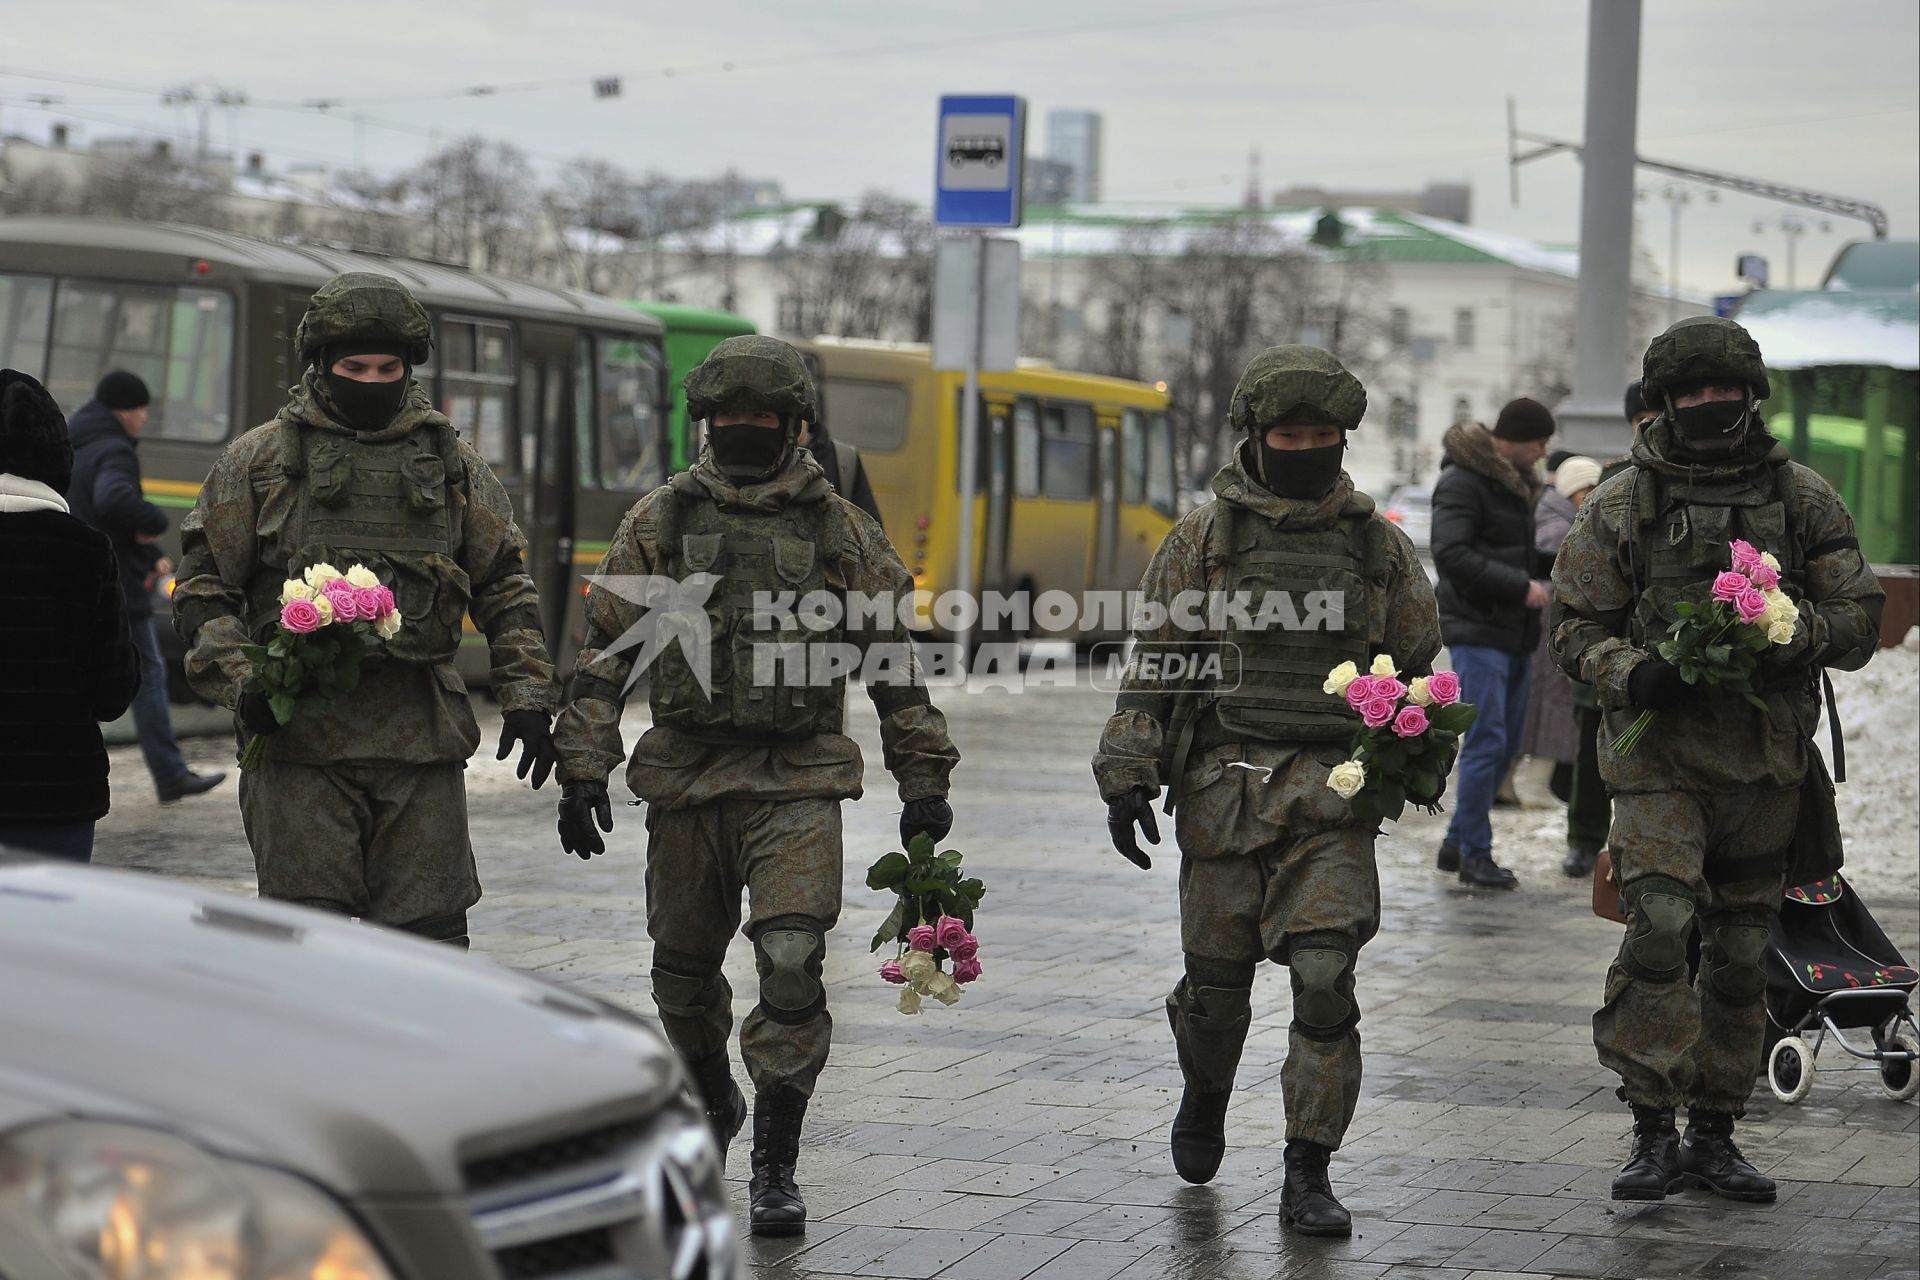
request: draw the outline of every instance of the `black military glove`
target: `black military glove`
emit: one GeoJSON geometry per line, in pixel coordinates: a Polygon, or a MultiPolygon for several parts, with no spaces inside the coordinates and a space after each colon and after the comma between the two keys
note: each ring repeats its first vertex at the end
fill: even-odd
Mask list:
{"type": "Polygon", "coordinates": [[[903,845],[909,845],[916,834],[924,833],[936,842],[945,838],[952,828],[953,816],[950,804],[938,796],[905,801],[900,821],[900,832],[903,845]]]}
{"type": "Polygon", "coordinates": [[[1138,845],[1134,830],[1136,823],[1150,844],[1158,845],[1160,838],[1150,796],[1146,788],[1135,787],[1124,795],[1109,802],[1107,823],[1113,845],[1121,855],[1141,869],[1151,869],[1151,858],[1138,845]]]}
{"type": "Polygon", "coordinates": [[[1704,696],[1704,688],[1685,681],[1678,667],[1661,657],[1653,656],[1638,664],[1630,671],[1628,679],[1628,696],[1633,705],[1652,710],[1667,710],[1691,703],[1704,696]]]}
{"type": "Polygon", "coordinates": [[[563,783],[559,804],[557,828],[563,850],[574,854],[584,860],[605,852],[605,843],[600,832],[612,832],[613,822],[606,781],[578,780],[563,783]],[[600,831],[594,829],[595,819],[600,831]]]}
{"type": "Polygon", "coordinates": [[[537,790],[544,784],[557,762],[557,754],[550,730],[548,713],[539,710],[526,709],[505,712],[496,760],[507,760],[516,740],[524,749],[516,769],[516,778],[526,779],[532,769],[531,787],[537,790]]]}
{"type": "Polygon", "coordinates": [[[254,691],[242,692],[236,708],[243,727],[252,735],[266,735],[277,731],[283,727],[273,712],[267,695],[254,691]]]}
{"type": "Polygon", "coordinates": [[[1770,645],[1759,653],[1761,660],[1775,667],[1791,671],[1814,665],[1817,654],[1824,651],[1828,627],[1826,620],[1811,601],[1798,602],[1797,610],[1798,614],[1792,638],[1784,645],[1770,645]]]}

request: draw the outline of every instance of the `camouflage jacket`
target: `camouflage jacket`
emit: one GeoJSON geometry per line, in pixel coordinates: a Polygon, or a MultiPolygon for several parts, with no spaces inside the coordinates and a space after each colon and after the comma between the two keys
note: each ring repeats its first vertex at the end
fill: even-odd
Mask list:
{"type": "Polygon", "coordinates": [[[1785,465],[1792,490],[1787,533],[1806,560],[1800,588],[1783,576],[1782,588],[1812,604],[1801,612],[1812,642],[1784,669],[1762,656],[1762,675],[1783,686],[1764,693],[1765,713],[1734,695],[1718,695],[1659,715],[1659,725],[1625,758],[1609,746],[1639,715],[1628,695],[1628,676],[1662,636],[1647,636],[1645,647],[1635,646],[1629,636],[1636,599],[1632,553],[1636,477],[1648,472],[1682,478],[1708,470],[1672,460],[1671,431],[1663,421],[1644,428],[1633,449],[1634,466],[1604,481],[1585,499],[1555,562],[1552,652],[1561,670],[1593,687],[1603,712],[1599,760],[1602,777],[1614,792],[1704,791],[1799,785],[1807,771],[1806,749],[1820,714],[1816,668],[1859,669],[1876,652],[1883,591],[1858,549],[1852,515],[1828,482],[1806,466],[1786,462],[1786,448],[1766,438],[1756,440],[1755,455],[1716,471],[1772,489],[1774,466],[1785,465]]]}
{"type": "MultiPolygon", "coordinates": [[[[1252,481],[1237,454],[1212,480],[1216,498],[1184,516],[1168,534],[1148,566],[1141,588],[1143,600],[1168,605],[1183,591],[1225,592],[1229,569],[1209,547],[1215,543],[1214,528],[1229,504],[1254,513],[1280,526],[1324,527],[1343,512],[1372,511],[1371,499],[1357,492],[1344,472],[1328,496],[1312,501],[1281,498],[1252,481]]],[[[1179,699],[1197,697],[1176,678],[1143,676],[1138,664],[1130,664],[1092,764],[1102,799],[1112,800],[1139,786],[1157,795],[1173,749],[1168,737],[1179,699]]],[[[1390,655],[1403,673],[1426,673],[1441,647],[1439,620],[1431,584],[1407,535],[1375,513],[1370,517],[1384,534],[1389,555],[1377,577],[1369,583],[1367,633],[1370,652],[1390,655]]],[[[1134,629],[1138,646],[1220,641],[1218,630],[1182,630],[1167,609],[1164,625],[1134,629]]],[[[1265,744],[1255,763],[1271,767],[1277,762],[1273,744],[1265,744]]]]}
{"type": "MultiPolygon", "coordinates": [[[[636,743],[626,777],[633,792],[651,804],[675,810],[730,797],[785,799],[860,796],[864,766],[855,741],[837,732],[797,742],[754,746],[706,743],[655,725],[636,743]]],[[[624,757],[619,721],[626,697],[608,692],[631,687],[635,652],[616,645],[649,609],[597,583],[586,594],[587,634],[575,664],[576,687],[554,729],[562,781],[605,779],[624,757]]],[[[848,627],[842,639],[865,655],[880,647],[902,659],[889,680],[868,684],[868,693],[879,715],[884,761],[903,801],[947,795],[949,774],[960,759],[921,679],[909,632],[889,610],[881,620],[848,627]]],[[[830,490],[819,464],[803,451],[772,480],[738,488],[704,453],[689,474],[717,504],[770,512],[794,502],[836,503],[846,531],[839,559],[826,565],[827,588],[844,598],[850,592],[901,599],[912,593],[913,581],[876,521],[830,490]]],[[[683,501],[668,484],[643,497],[623,518],[596,573],[609,578],[661,574],[669,567],[658,537],[667,503],[683,501]]]]}
{"type": "MultiPolygon", "coordinates": [[[[276,419],[236,439],[219,457],[182,527],[183,550],[173,601],[175,626],[187,647],[186,674],[200,694],[227,707],[235,706],[250,665],[239,649],[248,639],[249,594],[265,579],[281,582],[298,553],[288,524],[307,478],[299,465],[288,471],[286,422],[352,436],[318,407],[311,372],[276,419]]],[[[556,676],[544,642],[535,587],[524,566],[525,538],[515,522],[508,495],[479,454],[463,441],[457,445],[467,479],[448,485],[457,540],[452,559],[468,581],[471,618],[489,642],[492,688],[504,710],[553,709],[556,676]]],[[[271,737],[272,756],[290,762],[424,763],[465,760],[478,745],[479,734],[461,677],[450,663],[429,668],[376,659],[365,666],[359,689],[317,713],[303,713],[271,737]]],[[[386,434],[449,426],[417,385],[386,434]]]]}

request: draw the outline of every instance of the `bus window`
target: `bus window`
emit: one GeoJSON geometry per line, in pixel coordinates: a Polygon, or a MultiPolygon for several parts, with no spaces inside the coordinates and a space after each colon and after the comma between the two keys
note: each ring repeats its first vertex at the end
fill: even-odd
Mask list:
{"type": "Polygon", "coordinates": [[[17,369],[38,378],[44,378],[53,282],[47,277],[0,274],[0,367],[17,369]]]}
{"type": "Polygon", "coordinates": [[[665,460],[661,447],[661,420],[656,401],[661,382],[657,352],[640,341],[602,336],[596,339],[598,362],[596,423],[598,428],[597,454],[599,487],[630,492],[648,492],[666,480],[665,460]]]}
{"type": "Polygon", "coordinates": [[[1017,497],[1037,497],[1040,491],[1040,432],[1037,406],[1031,400],[1021,399],[1016,404],[1014,414],[1014,488],[1017,497]]]}
{"type": "Polygon", "coordinates": [[[582,488],[597,486],[596,440],[597,436],[594,409],[594,356],[592,339],[583,336],[576,342],[574,368],[575,372],[573,421],[575,425],[575,453],[577,461],[576,483],[582,488]]]}
{"type": "Polygon", "coordinates": [[[1094,496],[1094,417],[1090,407],[1083,404],[1045,405],[1041,412],[1041,481],[1045,496],[1051,498],[1085,500],[1094,496]]]}
{"type": "Polygon", "coordinates": [[[1121,501],[1128,504],[1140,505],[1146,502],[1149,444],[1141,411],[1129,408],[1123,412],[1121,439],[1122,477],[1121,501]]]}
{"type": "Polygon", "coordinates": [[[504,323],[474,320],[443,320],[438,353],[442,364],[441,407],[462,437],[474,446],[491,467],[504,474],[519,474],[520,462],[513,429],[514,386],[513,339],[511,328],[504,323]]]}
{"type": "Polygon", "coordinates": [[[214,290],[141,285],[62,281],[55,296],[52,336],[45,381],[50,392],[69,415],[91,398],[96,381],[109,370],[123,369],[142,377],[153,397],[145,435],[195,441],[221,441],[229,432],[234,315],[230,296],[214,290]]]}
{"type": "Polygon", "coordinates": [[[824,415],[829,415],[827,425],[832,438],[866,453],[885,453],[900,450],[906,444],[911,398],[907,386],[896,383],[829,378],[823,386],[824,415]]]}
{"type": "Polygon", "coordinates": [[[1177,501],[1173,443],[1166,413],[1156,413],[1149,419],[1146,450],[1146,499],[1154,510],[1171,518],[1176,514],[1177,501]]]}

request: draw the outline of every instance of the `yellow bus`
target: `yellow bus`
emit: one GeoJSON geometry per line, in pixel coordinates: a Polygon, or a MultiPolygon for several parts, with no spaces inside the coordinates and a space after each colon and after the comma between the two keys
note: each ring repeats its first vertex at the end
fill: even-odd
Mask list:
{"type": "MultiPolygon", "coordinates": [[[[1024,360],[1016,371],[982,374],[974,518],[976,579],[970,584],[957,583],[962,374],[933,370],[928,346],[821,338],[797,344],[816,371],[824,418],[833,437],[859,449],[889,534],[920,589],[935,598],[956,587],[1034,601],[1032,632],[1046,633],[1045,593],[1067,593],[1077,609],[1084,592],[1133,591],[1175,518],[1178,486],[1165,386],[1066,371],[1024,360]]],[[[1050,631],[1059,639],[1093,640],[1124,633],[1125,618],[1110,614],[1077,618],[1069,629],[1050,631]]],[[[948,630],[923,609],[922,623],[935,633],[948,630]]],[[[982,639],[1010,638],[990,631],[982,639]]]]}

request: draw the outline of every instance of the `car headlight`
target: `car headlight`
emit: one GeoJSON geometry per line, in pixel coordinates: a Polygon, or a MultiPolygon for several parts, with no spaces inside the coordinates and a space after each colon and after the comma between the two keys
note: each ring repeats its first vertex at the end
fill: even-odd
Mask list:
{"type": "MultiPolygon", "coordinates": [[[[215,1156],[181,1139],[154,1130],[116,1124],[68,1120],[0,1135],[0,1241],[27,1242],[78,1280],[393,1280],[372,1244],[338,1204],[306,1182],[276,1170],[215,1156]]],[[[9,1259],[8,1245],[0,1248],[0,1263],[9,1259]]]]}

